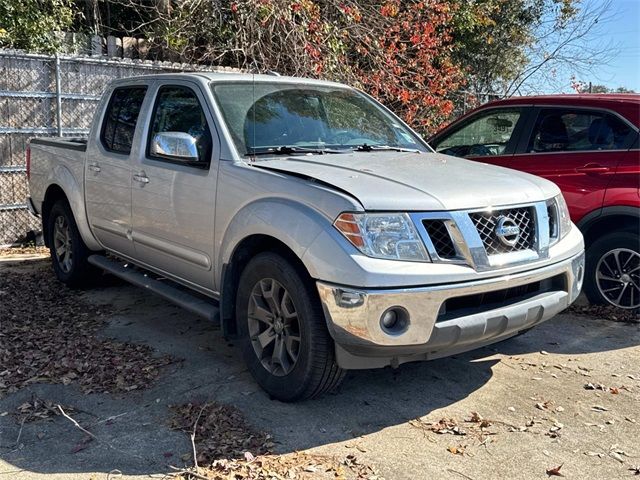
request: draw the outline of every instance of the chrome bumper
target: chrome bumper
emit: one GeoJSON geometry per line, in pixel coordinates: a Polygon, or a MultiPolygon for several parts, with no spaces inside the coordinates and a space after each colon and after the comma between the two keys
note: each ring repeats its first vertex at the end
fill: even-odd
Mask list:
{"type": "Polygon", "coordinates": [[[580,292],[584,270],[584,253],[552,265],[527,272],[472,282],[392,290],[360,289],[316,282],[330,333],[336,343],[339,363],[346,368],[372,368],[409,361],[439,357],[468,350],[501,340],[549,319],[570,305],[580,292]],[[462,310],[459,316],[437,320],[445,302],[453,298],[492,292],[554,278],[563,280],[562,286],[518,300],[485,310],[480,307],[470,313],[462,310]],[[399,332],[388,333],[381,326],[381,316],[391,307],[399,307],[408,313],[407,325],[399,332]]]}

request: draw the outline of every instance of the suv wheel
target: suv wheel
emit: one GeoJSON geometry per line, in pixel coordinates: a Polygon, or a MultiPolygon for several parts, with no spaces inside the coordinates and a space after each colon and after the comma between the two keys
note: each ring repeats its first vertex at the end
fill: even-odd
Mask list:
{"type": "Polygon", "coordinates": [[[90,251],[81,238],[69,204],[64,200],[58,200],[52,207],[48,217],[48,224],[49,246],[54,272],[59,280],[71,287],[83,286],[98,271],[87,262],[90,251]]]}
{"type": "Polygon", "coordinates": [[[296,401],[314,397],[335,388],[344,377],[344,371],[336,364],[333,342],[328,332],[320,302],[312,281],[305,272],[301,272],[282,256],[267,251],[252,259],[241,274],[236,303],[236,317],[243,355],[250,371],[260,386],[274,398],[287,402],[296,401]]]}
{"type": "Polygon", "coordinates": [[[637,233],[625,231],[611,233],[596,240],[587,250],[585,280],[585,292],[591,303],[600,304],[610,304],[623,309],[640,309],[640,237],[637,233]]]}

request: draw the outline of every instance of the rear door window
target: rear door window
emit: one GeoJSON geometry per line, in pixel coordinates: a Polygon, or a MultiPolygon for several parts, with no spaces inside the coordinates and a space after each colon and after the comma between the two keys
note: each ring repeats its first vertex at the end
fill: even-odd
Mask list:
{"type": "Polygon", "coordinates": [[[604,111],[564,108],[549,108],[540,111],[530,138],[527,151],[534,153],[584,151],[611,150],[619,150],[628,149],[633,141],[634,131],[628,124],[613,114],[604,111]]]}
{"type": "Polygon", "coordinates": [[[471,119],[468,123],[442,139],[435,146],[436,151],[440,153],[462,157],[473,156],[495,156],[505,154],[513,136],[516,126],[521,117],[521,109],[501,109],[478,113],[476,117],[471,119]]]}
{"type": "Polygon", "coordinates": [[[130,153],[140,110],[148,87],[144,86],[142,87],[130,87],[116,88],[113,92],[105,114],[101,136],[101,141],[103,145],[107,150],[119,153],[126,154],[130,153]]]}

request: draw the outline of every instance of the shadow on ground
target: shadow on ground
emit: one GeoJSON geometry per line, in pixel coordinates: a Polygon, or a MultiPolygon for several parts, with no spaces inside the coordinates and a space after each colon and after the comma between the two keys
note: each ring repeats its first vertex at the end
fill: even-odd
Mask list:
{"type": "Polygon", "coordinates": [[[191,451],[185,434],[168,429],[169,405],[213,400],[234,405],[244,412],[250,423],[272,434],[280,452],[295,451],[344,441],[362,435],[388,429],[455,403],[482,388],[492,378],[494,366],[501,360],[496,353],[510,356],[541,351],[570,355],[626,348],[640,344],[640,333],[637,326],[562,315],[520,337],[464,355],[423,363],[406,364],[395,370],[355,371],[350,373],[337,393],[299,404],[286,404],[271,400],[258,388],[244,367],[238,351],[210,324],[139,289],[110,280],[100,288],[84,292],[87,301],[113,305],[115,312],[103,334],[120,340],[148,344],[160,354],[166,353],[184,360],[169,367],[151,388],[118,396],[106,395],[84,395],[73,385],[34,385],[0,400],[0,412],[11,411],[34,396],[75,407],[74,418],[99,439],[85,443],[86,435],[63,417],[25,424],[17,446],[20,426],[9,414],[0,418],[0,457],[6,462],[0,474],[23,471],[24,478],[32,478],[25,472],[58,473],[108,472],[116,468],[125,474],[149,474],[166,472],[169,464],[181,466],[184,462],[181,457],[191,451]]]}

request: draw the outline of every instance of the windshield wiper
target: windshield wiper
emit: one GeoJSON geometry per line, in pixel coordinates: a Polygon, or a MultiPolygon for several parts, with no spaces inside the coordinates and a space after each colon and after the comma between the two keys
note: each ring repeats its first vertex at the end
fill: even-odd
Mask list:
{"type": "Polygon", "coordinates": [[[277,147],[264,147],[249,149],[245,155],[246,156],[273,155],[288,155],[298,153],[327,154],[340,153],[345,153],[344,151],[331,149],[310,148],[302,147],[279,146],[277,147]]]}
{"type": "Polygon", "coordinates": [[[397,146],[381,145],[369,145],[365,143],[357,146],[358,147],[353,148],[353,151],[361,152],[382,151],[412,152],[413,153],[421,153],[420,149],[411,149],[397,146]]]}

